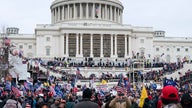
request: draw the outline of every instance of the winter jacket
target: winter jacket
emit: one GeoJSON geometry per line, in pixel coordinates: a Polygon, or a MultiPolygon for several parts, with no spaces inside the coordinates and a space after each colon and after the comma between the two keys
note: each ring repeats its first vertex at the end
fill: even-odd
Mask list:
{"type": "Polygon", "coordinates": [[[65,106],[65,108],[74,108],[75,103],[73,102],[67,102],[65,106]]]}
{"type": "Polygon", "coordinates": [[[11,99],[8,99],[6,103],[3,108],[22,108],[22,107],[19,102],[16,101],[11,99]]]}
{"type": "Polygon", "coordinates": [[[169,104],[167,105],[166,105],[162,108],[181,108],[183,107],[179,104],[169,104]]]}
{"type": "Polygon", "coordinates": [[[115,98],[110,102],[109,106],[113,108],[131,108],[131,101],[126,97],[121,100],[117,99],[119,98],[115,98]]]}
{"type": "Polygon", "coordinates": [[[76,104],[74,108],[98,108],[99,107],[98,104],[95,103],[90,101],[89,99],[85,99],[80,102],[76,104]]]}

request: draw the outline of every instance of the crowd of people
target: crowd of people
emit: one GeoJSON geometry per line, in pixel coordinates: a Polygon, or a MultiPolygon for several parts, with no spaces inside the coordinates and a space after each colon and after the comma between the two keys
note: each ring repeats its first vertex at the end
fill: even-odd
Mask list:
{"type": "Polygon", "coordinates": [[[59,85],[55,80],[50,77],[48,83],[39,81],[39,82],[33,85],[28,84],[24,83],[20,83],[17,85],[12,85],[10,89],[6,83],[1,85],[0,94],[0,108],[84,108],[88,107],[93,108],[191,108],[192,102],[191,89],[180,86],[176,84],[172,84],[165,81],[164,87],[158,90],[155,84],[147,85],[143,85],[145,84],[139,85],[140,84],[134,85],[129,83],[125,83],[126,79],[122,79],[117,85],[107,91],[102,91],[102,89],[98,90],[85,85],[78,88],[71,85],[68,89],[68,85],[59,85]],[[78,94],[79,91],[82,91],[82,94],[78,94]],[[37,86],[40,84],[42,86],[37,86]]]}
{"type": "MultiPolygon", "coordinates": [[[[158,71],[154,71],[146,73],[146,80],[151,80],[155,81],[162,82],[162,88],[158,88],[155,83],[146,84],[137,82],[137,83],[130,83],[127,77],[122,75],[113,77],[113,75],[108,73],[108,74],[103,73],[100,78],[101,80],[112,79],[118,79],[118,84],[113,86],[112,88],[103,89],[101,85],[99,88],[89,85],[75,85],[77,79],[80,80],[86,77],[79,75],[73,75],[66,72],[59,72],[64,76],[61,78],[55,78],[57,77],[47,75],[48,80],[45,80],[33,79],[32,82],[28,81],[14,83],[10,77],[5,82],[0,85],[0,108],[84,108],[88,107],[95,108],[191,108],[192,104],[191,89],[191,82],[186,84],[182,85],[180,80],[174,79],[159,78],[163,75],[183,67],[183,63],[172,63],[170,64],[157,64],[163,67],[163,69],[158,71]]],[[[43,73],[38,66],[34,66],[29,65],[28,67],[31,68],[39,74],[43,73]]],[[[189,79],[191,76],[191,71],[189,70],[180,78],[189,79]]],[[[38,61],[41,65],[47,67],[46,65],[50,65],[48,61],[45,66],[44,61],[40,59],[34,59],[34,61],[38,61]]],[[[93,75],[91,79],[98,77],[93,75]]],[[[52,67],[48,69],[53,69],[52,67]]],[[[55,72],[59,73],[56,71],[52,71],[55,72]]],[[[57,65],[60,66],[60,64],[57,65]]]]}
{"type": "MultiPolygon", "coordinates": [[[[153,62],[153,63],[147,61],[145,62],[144,63],[144,67],[147,68],[161,68],[163,69],[155,70],[149,70],[149,72],[141,75],[145,75],[141,77],[145,78],[145,80],[151,80],[155,79],[156,81],[160,81],[161,76],[166,74],[170,74],[175,71],[179,69],[183,68],[183,62],[171,63],[157,63],[153,62]],[[143,77],[146,76],[148,77],[143,77]]],[[[50,60],[45,62],[46,61],[38,60],[41,61],[41,65],[45,67],[46,68],[50,69],[52,71],[58,73],[65,74],[68,72],[61,70],[59,70],[55,67],[59,67],[63,68],[67,66],[70,67],[74,67],[78,68],[86,66],[87,67],[91,66],[88,64],[96,62],[92,60],[92,59],[84,61],[77,61],[69,62],[72,61],[70,58],[54,58],[54,60],[50,60]],[[90,61],[92,62],[89,62],[90,61]],[[86,65],[87,64],[89,65],[86,65]]],[[[130,57],[123,62],[119,63],[121,64],[119,65],[113,61],[113,63],[109,63],[112,61],[105,61],[100,60],[99,64],[104,64],[102,65],[95,65],[93,66],[106,67],[121,67],[127,69],[125,68],[130,67],[132,59],[131,61],[130,57]],[[114,65],[110,65],[113,64],[114,62],[114,65]],[[118,65],[115,65],[116,64],[118,65]]],[[[114,79],[118,78],[118,75],[115,75],[115,76],[110,73],[111,74],[105,74],[106,77],[110,79],[114,79]]],[[[82,76],[80,73],[79,78],[82,79],[89,79],[92,77],[90,76],[88,77],[82,76]]],[[[96,76],[97,78],[101,78],[103,76],[96,76]]]]}
{"type": "MultiPolygon", "coordinates": [[[[70,58],[56,58],[56,57],[52,60],[50,60],[46,62],[48,66],[53,66],[57,67],[55,66],[68,67],[117,67],[121,68],[130,67],[136,59],[126,58],[128,59],[120,60],[117,59],[113,60],[109,59],[105,60],[101,59],[97,60],[93,60],[93,58],[86,58],[83,60],[74,60],[70,58]]],[[[163,67],[165,65],[171,66],[175,64],[177,63],[171,63],[169,64],[161,62],[155,62],[155,60],[152,61],[154,62],[149,62],[149,60],[146,60],[144,63],[144,67],[147,68],[154,68],[163,67]]]]}

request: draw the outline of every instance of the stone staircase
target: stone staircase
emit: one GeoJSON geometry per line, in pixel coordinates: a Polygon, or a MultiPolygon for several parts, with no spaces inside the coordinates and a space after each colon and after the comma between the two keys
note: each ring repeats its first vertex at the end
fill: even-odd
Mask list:
{"type": "Polygon", "coordinates": [[[39,69],[43,71],[43,72],[47,72],[48,71],[50,76],[54,76],[58,78],[61,78],[63,76],[61,74],[53,72],[52,70],[48,70],[45,68],[41,66],[39,66],[39,69]]]}
{"type": "Polygon", "coordinates": [[[172,76],[173,79],[177,78],[179,80],[180,75],[177,73],[180,72],[183,76],[185,73],[186,72],[190,69],[191,71],[192,69],[192,64],[187,64],[187,63],[183,65],[184,67],[180,69],[175,71],[171,74],[166,75],[163,77],[171,78],[172,76]]]}

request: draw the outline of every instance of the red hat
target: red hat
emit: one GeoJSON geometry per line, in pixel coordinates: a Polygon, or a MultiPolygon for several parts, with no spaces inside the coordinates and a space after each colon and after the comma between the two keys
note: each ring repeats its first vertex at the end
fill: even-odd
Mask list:
{"type": "Polygon", "coordinates": [[[167,86],[162,89],[161,98],[169,100],[179,100],[178,91],[175,87],[171,86],[167,86]]]}
{"type": "Polygon", "coordinates": [[[53,98],[54,94],[53,92],[49,92],[48,94],[51,98],[52,96],[53,98]]]}
{"type": "Polygon", "coordinates": [[[152,100],[153,99],[151,95],[149,95],[148,98],[150,100],[152,100]]]}

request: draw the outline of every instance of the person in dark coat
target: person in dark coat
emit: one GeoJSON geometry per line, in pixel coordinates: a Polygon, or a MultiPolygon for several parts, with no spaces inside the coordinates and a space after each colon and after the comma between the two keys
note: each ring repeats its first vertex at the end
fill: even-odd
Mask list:
{"type": "Polygon", "coordinates": [[[74,108],[75,102],[74,102],[72,97],[69,97],[69,101],[66,103],[65,108],[74,108]]]}
{"type": "Polygon", "coordinates": [[[76,104],[74,108],[98,108],[99,107],[98,104],[95,103],[90,101],[92,95],[92,91],[88,88],[86,88],[83,92],[83,100],[80,102],[76,104]]]}
{"type": "Polygon", "coordinates": [[[187,93],[183,95],[181,99],[181,104],[183,108],[191,108],[192,106],[192,97],[188,94],[190,93],[187,93]]]}

